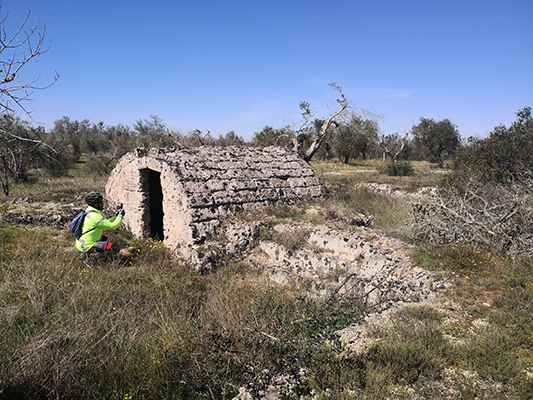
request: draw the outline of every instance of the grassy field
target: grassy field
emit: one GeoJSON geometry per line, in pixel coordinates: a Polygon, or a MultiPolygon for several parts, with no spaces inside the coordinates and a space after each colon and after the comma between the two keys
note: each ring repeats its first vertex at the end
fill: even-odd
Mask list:
{"type": "MultiPolygon", "coordinates": [[[[454,284],[443,292],[462,318],[450,319],[445,310],[428,307],[408,307],[391,318],[391,323],[374,331],[375,343],[362,353],[352,355],[339,342],[333,332],[361,319],[366,311],[363,304],[324,302],[294,288],[271,283],[260,268],[234,259],[211,275],[199,275],[175,259],[162,242],[136,239],[121,229],[112,234],[115,241],[134,247],[133,257],[125,262],[116,262],[91,270],[80,261],[67,228],[57,226],[9,225],[0,221],[0,399],[232,399],[245,384],[258,393],[272,377],[283,376],[296,384],[291,398],[344,399],[437,399],[444,398],[479,399],[533,399],[533,264],[531,259],[509,260],[473,244],[438,247],[418,246],[411,256],[417,263],[454,284]]],[[[408,177],[390,177],[379,174],[381,163],[373,162],[346,165],[334,162],[312,164],[328,188],[327,199],[315,203],[264,210],[255,217],[267,216],[281,220],[331,224],[342,230],[342,216],[368,212],[376,218],[376,229],[409,240],[406,202],[355,188],[354,184],[365,182],[387,183],[409,192],[435,183],[443,173],[426,164],[415,164],[416,175],[408,177]],[[311,207],[319,213],[306,213],[311,207]]],[[[0,199],[0,213],[38,210],[50,204],[82,206],[85,193],[103,190],[105,179],[92,179],[76,169],[71,177],[54,179],[35,175],[33,183],[11,186],[11,197],[0,199]]],[[[242,218],[254,218],[253,212],[242,218]]]]}

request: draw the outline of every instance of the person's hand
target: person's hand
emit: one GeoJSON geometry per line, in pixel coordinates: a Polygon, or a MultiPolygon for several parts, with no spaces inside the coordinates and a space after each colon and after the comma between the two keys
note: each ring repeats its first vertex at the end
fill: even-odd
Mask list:
{"type": "Polygon", "coordinates": [[[119,213],[119,214],[123,219],[125,215],[125,212],[123,208],[119,213]]]}

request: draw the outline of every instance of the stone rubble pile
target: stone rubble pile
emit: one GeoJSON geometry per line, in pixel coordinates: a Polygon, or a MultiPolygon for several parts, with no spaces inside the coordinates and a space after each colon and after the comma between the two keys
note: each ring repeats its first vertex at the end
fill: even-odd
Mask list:
{"type": "MultiPolygon", "coordinates": [[[[362,228],[356,232],[341,232],[322,227],[308,227],[309,233],[304,247],[292,251],[275,242],[263,241],[259,244],[260,254],[257,250],[248,257],[251,262],[259,262],[267,266],[267,270],[270,278],[280,283],[288,283],[305,280],[307,286],[313,293],[328,296],[348,297],[362,302],[375,311],[380,312],[403,303],[423,301],[429,297],[432,275],[424,269],[414,266],[406,253],[406,244],[396,239],[387,238],[367,229],[362,228]]],[[[294,226],[279,225],[273,228],[279,232],[295,229],[294,226]]],[[[304,226],[297,229],[306,229],[304,226]]]]}
{"type": "Polygon", "coordinates": [[[355,185],[356,190],[362,188],[374,193],[395,198],[403,198],[407,197],[416,200],[425,200],[434,195],[438,192],[438,189],[434,187],[424,187],[415,192],[408,192],[401,190],[395,189],[392,185],[388,184],[370,183],[359,183],[355,185]]]}

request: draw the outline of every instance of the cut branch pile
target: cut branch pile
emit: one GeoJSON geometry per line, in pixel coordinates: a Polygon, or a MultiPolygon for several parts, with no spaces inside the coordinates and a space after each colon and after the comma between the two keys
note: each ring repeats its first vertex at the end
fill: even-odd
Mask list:
{"type": "Polygon", "coordinates": [[[425,203],[419,202],[411,204],[412,227],[416,241],[437,244],[460,243],[473,243],[486,246],[494,251],[513,256],[533,254],[533,201],[532,180],[519,184],[514,183],[509,185],[491,184],[484,184],[472,177],[464,189],[451,188],[441,189],[425,203]]]}

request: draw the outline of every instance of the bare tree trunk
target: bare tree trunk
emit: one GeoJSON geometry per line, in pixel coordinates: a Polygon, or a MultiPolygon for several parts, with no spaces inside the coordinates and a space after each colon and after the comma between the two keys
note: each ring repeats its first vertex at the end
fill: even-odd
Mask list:
{"type": "Polygon", "coordinates": [[[5,184],[1,177],[0,176],[0,180],[2,187],[3,193],[7,196],[9,196],[9,191],[8,174],[7,163],[5,157],[5,155],[2,155],[3,166],[5,178],[5,184]]]}
{"type": "MultiPolygon", "coordinates": [[[[396,163],[399,155],[402,151],[404,149],[406,140],[409,133],[410,132],[407,132],[401,141],[401,147],[393,156],[391,151],[385,146],[384,147],[383,158],[383,162],[385,162],[387,153],[389,155],[394,163],[396,163]]],[[[383,142],[384,144],[384,140],[383,138],[383,142]]]]}
{"type": "Polygon", "coordinates": [[[396,162],[399,155],[402,151],[404,149],[406,140],[409,133],[410,132],[407,132],[402,140],[400,149],[394,154],[393,161],[396,162]]]}
{"type": "Polygon", "coordinates": [[[330,154],[331,146],[327,141],[325,144],[325,150],[326,154],[325,155],[326,161],[329,161],[330,157],[330,154]]]}
{"type": "Polygon", "coordinates": [[[309,162],[314,155],[318,150],[320,146],[325,139],[329,133],[329,129],[332,124],[335,128],[339,125],[335,120],[348,106],[348,102],[345,97],[341,91],[342,100],[337,100],[341,104],[341,108],[328,118],[322,125],[320,129],[319,133],[317,137],[311,144],[304,157],[305,162],[309,162]]]}
{"type": "MultiPolygon", "coordinates": [[[[334,82],[329,84],[332,88],[340,93],[341,98],[337,99],[337,102],[341,107],[322,123],[317,136],[311,144],[303,158],[306,162],[310,161],[321,145],[327,138],[340,124],[335,120],[344,113],[350,104],[343,93],[341,87],[334,82]],[[331,125],[335,128],[330,129],[331,125]]],[[[298,132],[301,132],[303,128],[308,122],[311,115],[310,106],[307,102],[300,103],[300,107],[304,112],[305,122],[299,130],[298,132]]],[[[373,115],[373,114],[365,110],[359,109],[366,113],[373,115]]],[[[329,154],[329,147],[326,150],[327,157],[329,154]]],[[[350,108],[354,108],[351,105],[350,108]]]]}
{"type": "Polygon", "coordinates": [[[305,162],[309,162],[314,155],[318,150],[320,146],[328,134],[329,127],[333,124],[336,128],[339,125],[335,121],[331,121],[328,119],[322,126],[319,133],[317,137],[311,144],[304,157],[305,162]]]}
{"type": "Polygon", "coordinates": [[[296,153],[298,153],[300,149],[302,144],[299,138],[294,138],[292,139],[293,145],[293,151],[296,153]]]}

